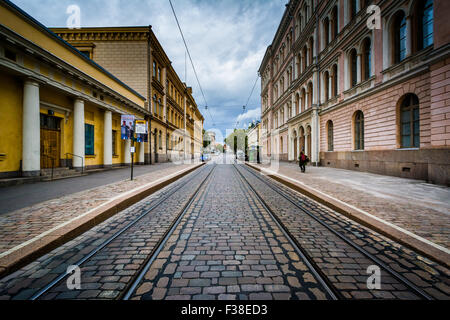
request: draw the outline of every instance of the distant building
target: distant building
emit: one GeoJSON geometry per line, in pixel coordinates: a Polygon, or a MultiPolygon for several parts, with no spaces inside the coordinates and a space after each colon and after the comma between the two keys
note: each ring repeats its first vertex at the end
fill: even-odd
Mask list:
{"type": "Polygon", "coordinates": [[[204,152],[208,152],[209,153],[214,152],[216,151],[216,147],[215,147],[217,143],[216,144],[215,132],[211,131],[206,131],[205,134],[205,140],[209,142],[209,143],[204,152]]]}
{"type": "Polygon", "coordinates": [[[304,150],[314,164],[425,180],[443,184],[450,184],[450,96],[449,76],[450,52],[450,35],[447,22],[450,11],[450,1],[414,0],[366,1],[361,0],[290,0],[272,43],[268,48],[261,64],[262,140],[266,157],[292,161],[296,161],[300,151],[304,150]],[[379,4],[381,12],[381,28],[367,27],[371,20],[367,12],[369,4],[379,4]]]}
{"type": "Polygon", "coordinates": [[[258,147],[259,147],[260,156],[261,154],[260,140],[261,134],[261,127],[260,123],[257,123],[254,127],[249,129],[247,133],[248,139],[248,151],[249,161],[251,162],[255,162],[257,161],[257,157],[258,147]]]}
{"type": "MultiPolygon", "coordinates": [[[[150,115],[145,103],[145,97],[99,65],[75,49],[15,5],[8,1],[0,1],[0,162],[0,177],[35,176],[41,175],[41,169],[71,166],[78,168],[85,166],[89,168],[108,167],[131,163],[130,140],[121,140],[121,114],[127,114],[143,119],[150,115]]],[[[135,144],[136,150],[135,161],[144,163],[145,142],[135,144]]]]}
{"type": "Polygon", "coordinates": [[[134,89],[147,99],[148,118],[151,138],[146,147],[146,163],[164,162],[172,159],[199,157],[202,143],[203,118],[192,95],[192,89],[182,82],[172,66],[171,62],[150,26],[138,27],[107,27],[74,29],[62,28],[52,28],[51,30],[91,59],[100,64],[134,89]]]}

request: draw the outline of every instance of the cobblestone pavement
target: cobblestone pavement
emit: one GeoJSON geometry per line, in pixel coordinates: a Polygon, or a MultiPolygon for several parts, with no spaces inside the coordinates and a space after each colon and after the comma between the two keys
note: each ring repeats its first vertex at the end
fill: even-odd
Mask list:
{"type": "Polygon", "coordinates": [[[173,300],[237,300],[278,299],[282,300],[295,299],[328,299],[325,292],[273,220],[239,177],[232,165],[219,166],[209,183],[199,195],[144,277],[144,281],[137,288],[133,300],[158,300],[162,299],[173,300]]]}
{"type": "Polygon", "coordinates": [[[207,174],[210,168],[204,168],[195,171],[130,207],[62,246],[43,256],[34,262],[0,280],[0,299],[28,299],[38,292],[41,288],[66,272],[68,266],[74,264],[109,238],[152,207],[161,199],[163,199],[173,191],[178,190],[127,231],[113,241],[81,267],[81,290],[68,291],[65,279],[41,298],[46,299],[116,299],[128,283],[162,236],[182,207],[194,193],[192,186],[198,185],[207,174]]]}
{"type": "MultiPolygon", "coordinates": [[[[426,183],[422,181],[355,171],[324,167],[317,167],[307,166],[306,173],[301,173],[297,164],[283,162],[279,162],[279,168],[275,171],[279,174],[285,175],[346,203],[352,205],[386,221],[396,225],[435,243],[450,249],[450,188],[426,183]]],[[[268,164],[257,165],[264,168],[270,168],[268,164]]]]}
{"type": "Polygon", "coordinates": [[[44,295],[42,299],[116,299],[122,296],[179,214],[195,193],[195,198],[142,279],[131,298],[135,300],[186,299],[198,300],[313,299],[326,299],[330,298],[313,273],[251,189],[255,190],[295,240],[311,258],[341,298],[368,299],[373,298],[396,299],[418,299],[417,295],[381,268],[381,290],[368,290],[366,268],[374,263],[327,230],[282,196],[279,192],[358,244],[434,298],[449,299],[450,289],[449,270],[362,226],[302,195],[244,166],[220,165],[206,165],[107,220],[85,233],[12,274],[0,280],[0,299],[28,299],[55,278],[66,272],[68,266],[75,263],[119,230],[163,200],[161,204],[83,264],[81,268],[81,290],[68,290],[65,279],[44,295]],[[206,183],[201,182],[211,173],[206,183]]]}
{"type": "Polygon", "coordinates": [[[272,210],[274,210],[282,222],[296,239],[310,254],[319,267],[345,298],[362,298],[413,299],[418,298],[411,291],[381,268],[382,290],[367,290],[367,266],[376,264],[344,242],[300,210],[276,191],[269,187],[267,183],[285,195],[292,201],[324,222],[376,257],[431,296],[437,299],[450,299],[450,274],[449,270],[373,231],[335,212],[267,177],[241,165],[239,169],[272,210]]]}
{"type": "Polygon", "coordinates": [[[131,181],[129,180],[121,181],[64,196],[54,199],[46,201],[24,208],[0,215],[0,224],[1,228],[0,237],[0,255],[6,251],[11,249],[33,238],[50,229],[74,218],[104,203],[110,199],[124,192],[146,184],[187,168],[192,165],[179,165],[172,166],[140,176],[131,181]]]}

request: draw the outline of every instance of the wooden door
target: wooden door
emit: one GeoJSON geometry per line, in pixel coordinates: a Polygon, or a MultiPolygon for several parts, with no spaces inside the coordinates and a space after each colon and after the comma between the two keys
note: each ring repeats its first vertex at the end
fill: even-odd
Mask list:
{"type": "Polygon", "coordinates": [[[40,129],[41,137],[41,169],[52,168],[52,161],[54,161],[54,166],[59,168],[60,152],[60,131],[48,129],[40,129]]]}

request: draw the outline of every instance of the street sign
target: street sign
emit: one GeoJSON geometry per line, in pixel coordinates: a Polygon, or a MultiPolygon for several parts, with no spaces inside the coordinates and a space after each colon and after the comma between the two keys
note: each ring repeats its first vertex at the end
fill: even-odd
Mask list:
{"type": "Polygon", "coordinates": [[[135,123],[135,133],[138,134],[147,134],[147,124],[145,120],[136,120],[135,123]]]}
{"type": "Polygon", "coordinates": [[[130,149],[131,153],[135,153],[135,147],[130,147],[130,149]]]}

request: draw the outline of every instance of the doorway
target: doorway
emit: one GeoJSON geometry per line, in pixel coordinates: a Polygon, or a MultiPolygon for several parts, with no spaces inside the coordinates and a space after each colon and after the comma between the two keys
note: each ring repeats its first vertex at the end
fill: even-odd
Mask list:
{"type": "Polygon", "coordinates": [[[41,169],[52,168],[52,162],[56,168],[60,166],[61,134],[61,119],[50,115],[40,114],[40,157],[41,169]]]}

